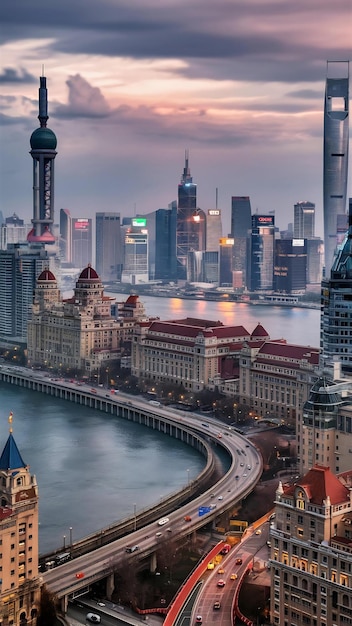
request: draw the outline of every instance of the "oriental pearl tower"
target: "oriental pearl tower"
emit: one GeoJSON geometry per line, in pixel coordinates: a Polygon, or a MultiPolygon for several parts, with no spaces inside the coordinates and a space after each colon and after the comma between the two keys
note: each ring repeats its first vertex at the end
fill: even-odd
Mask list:
{"type": "Polygon", "coordinates": [[[38,118],[41,126],[32,133],[30,140],[31,149],[30,153],[33,160],[33,219],[31,220],[33,227],[27,236],[27,242],[32,243],[55,244],[55,238],[51,231],[54,220],[54,162],[56,154],[57,139],[53,131],[47,127],[48,113],[48,103],[46,83],[46,77],[40,77],[39,100],[39,113],[38,118]]]}

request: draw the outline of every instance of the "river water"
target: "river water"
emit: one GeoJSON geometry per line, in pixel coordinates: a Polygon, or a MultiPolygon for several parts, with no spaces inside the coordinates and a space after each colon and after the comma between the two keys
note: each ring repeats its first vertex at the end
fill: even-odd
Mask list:
{"type": "MultiPolygon", "coordinates": [[[[73,541],[112,523],[156,502],[170,493],[184,486],[202,470],[205,461],[195,450],[160,433],[106,414],[45,395],[0,383],[1,423],[0,451],[5,443],[8,435],[7,417],[11,410],[14,414],[13,434],[23,458],[37,478],[40,500],[40,517],[39,548],[42,553],[68,544],[71,533],[73,541]]],[[[168,319],[179,319],[189,316],[221,321],[225,324],[243,325],[250,333],[259,321],[274,339],[284,337],[290,342],[304,345],[319,346],[319,328],[320,314],[319,310],[248,305],[226,302],[193,301],[176,298],[158,298],[142,297],[148,315],[168,319]]],[[[118,302],[127,298],[121,294],[115,294],[118,302]]]]}

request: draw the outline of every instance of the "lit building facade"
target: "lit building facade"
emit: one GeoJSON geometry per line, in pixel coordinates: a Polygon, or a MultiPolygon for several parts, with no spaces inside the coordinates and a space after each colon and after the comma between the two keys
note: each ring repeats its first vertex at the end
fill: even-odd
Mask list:
{"type": "Polygon", "coordinates": [[[98,212],[96,215],[96,264],[97,272],[103,282],[113,282],[120,281],[122,270],[122,240],[120,218],[120,213],[98,212]]]}
{"type": "Polygon", "coordinates": [[[249,262],[250,266],[249,287],[250,291],[271,291],[273,287],[274,251],[275,229],[275,220],[274,215],[262,215],[256,214],[252,216],[252,228],[250,236],[250,245],[249,262]]]}
{"type": "Polygon", "coordinates": [[[149,282],[148,244],[148,237],[147,222],[146,218],[132,218],[132,226],[125,229],[124,240],[124,254],[123,269],[121,278],[121,282],[133,285],[149,282]]]}
{"type": "Polygon", "coordinates": [[[206,224],[206,251],[213,252],[218,252],[219,248],[219,242],[222,237],[222,230],[221,211],[218,209],[210,209],[207,211],[206,224]]]}
{"type": "Polygon", "coordinates": [[[337,216],[346,214],[348,166],[349,140],[349,61],[343,62],[328,62],[324,106],[324,170],[323,174],[324,198],[324,232],[325,266],[326,274],[328,274],[333,264],[337,242],[338,230],[337,216]]]}
{"type": "Polygon", "coordinates": [[[270,528],[271,556],[270,560],[271,580],[271,623],[278,626],[333,626],[351,623],[352,607],[352,473],[346,473],[337,477],[330,472],[329,468],[321,465],[316,465],[292,486],[278,485],[275,501],[275,517],[270,528]]]}
{"type": "Polygon", "coordinates": [[[221,238],[219,242],[219,286],[232,288],[233,280],[233,261],[234,243],[234,239],[230,238],[221,238]]]}
{"type": "Polygon", "coordinates": [[[40,580],[38,574],[38,489],[35,476],[31,475],[29,466],[24,462],[12,434],[12,413],[9,418],[10,426],[10,432],[0,457],[0,542],[1,546],[0,555],[1,580],[0,585],[0,622],[5,625],[20,626],[24,624],[35,626],[40,600],[40,580]]]}
{"type": "Polygon", "coordinates": [[[76,267],[81,268],[87,266],[92,260],[92,219],[88,218],[71,218],[72,226],[72,249],[71,254],[72,264],[76,267]]]}
{"type": "Polygon", "coordinates": [[[240,276],[242,277],[240,287],[248,287],[248,255],[249,239],[252,227],[250,196],[233,196],[231,200],[231,237],[234,241],[232,268],[236,274],[237,279],[236,284],[238,285],[240,281],[240,276]]]}
{"type": "Polygon", "coordinates": [[[273,275],[274,273],[273,287],[275,292],[292,294],[297,293],[304,293],[307,281],[307,248],[305,239],[279,239],[274,242],[275,246],[274,251],[274,266],[273,275]]]}

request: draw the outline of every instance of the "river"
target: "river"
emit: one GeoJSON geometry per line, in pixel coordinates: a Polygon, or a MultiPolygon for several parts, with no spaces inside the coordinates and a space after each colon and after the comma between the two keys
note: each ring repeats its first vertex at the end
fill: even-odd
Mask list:
{"type": "MultiPolygon", "coordinates": [[[[199,473],[204,466],[204,459],[191,448],[160,433],[115,417],[44,395],[15,387],[0,382],[0,395],[2,410],[2,434],[0,444],[1,450],[7,438],[6,421],[11,410],[14,414],[13,431],[15,439],[23,458],[37,478],[40,498],[40,520],[39,547],[41,553],[54,549],[69,541],[71,526],[73,541],[112,523],[156,502],[169,493],[180,488],[199,473]]],[[[259,321],[273,338],[286,338],[288,342],[319,347],[320,310],[310,309],[258,306],[228,302],[215,302],[144,296],[142,298],[148,316],[158,316],[162,319],[181,319],[188,316],[221,321],[225,324],[243,325],[250,333],[259,321]]],[[[122,294],[114,294],[119,302],[127,298],[122,294]]]]}

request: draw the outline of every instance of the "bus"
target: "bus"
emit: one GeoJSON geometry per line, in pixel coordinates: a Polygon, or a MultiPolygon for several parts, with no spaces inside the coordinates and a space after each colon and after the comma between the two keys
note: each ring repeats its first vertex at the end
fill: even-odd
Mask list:
{"type": "Polygon", "coordinates": [[[62,564],[70,560],[71,557],[69,552],[64,552],[66,553],[62,553],[55,556],[54,559],[57,566],[62,564]]]}

